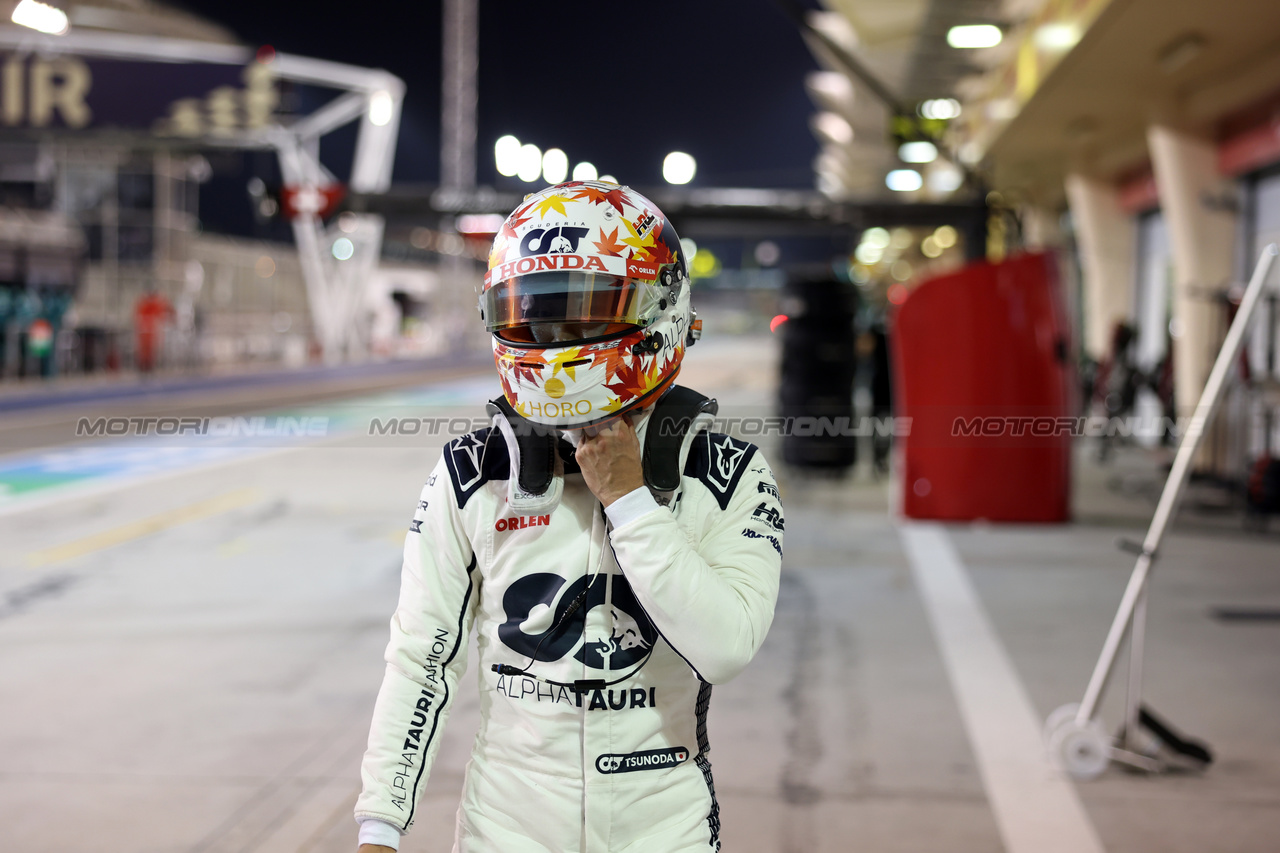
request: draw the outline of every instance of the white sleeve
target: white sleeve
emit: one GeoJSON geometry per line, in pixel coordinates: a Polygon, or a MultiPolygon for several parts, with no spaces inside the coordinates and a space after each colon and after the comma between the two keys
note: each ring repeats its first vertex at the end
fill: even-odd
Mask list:
{"type": "Polygon", "coordinates": [[[358,845],[370,844],[383,846],[398,850],[401,836],[401,831],[391,824],[375,818],[364,818],[360,823],[358,838],[358,845]]]}
{"type": "Polygon", "coordinates": [[[718,684],[735,677],[757,652],[772,622],[779,584],[782,541],[782,512],[772,474],[758,451],[751,460],[752,470],[742,477],[724,510],[712,507],[713,516],[697,544],[691,544],[671,511],[658,506],[614,528],[610,538],[620,565],[643,607],[668,643],[691,665],[702,680],[718,684]]]}
{"type": "Polygon", "coordinates": [[[367,750],[361,766],[362,790],[355,808],[356,820],[376,819],[407,832],[438,749],[456,685],[466,666],[467,642],[475,612],[479,580],[473,549],[464,529],[448,466],[442,458],[424,487],[405,542],[399,602],[390,624],[390,641],[385,652],[386,670],[374,709],[367,750]]]}
{"type": "Polygon", "coordinates": [[[659,506],[646,486],[641,486],[620,498],[604,509],[614,528],[621,527],[659,506]]]}

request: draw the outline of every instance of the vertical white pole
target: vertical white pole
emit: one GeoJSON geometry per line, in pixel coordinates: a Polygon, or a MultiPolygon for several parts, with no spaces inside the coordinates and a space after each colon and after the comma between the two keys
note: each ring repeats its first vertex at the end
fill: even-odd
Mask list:
{"type": "Polygon", "coordinates": [[[1226,385],[1227,376],[1236,363],[1251,318],[1265,289],[1267,276],[1279,251],[1274,242],[1263,249],[1235,317],[1213,365],[1194,413],[1186,428],[1142,546],[1143,552],[1138,559],[1088,685],[1076,718],[1082,724],[1092,718],[1113,668],[1119,647],[1140,598],[1144,592],[1153,561],[1175,512],[1190,473],[1192,461],[1205,436],[1226,385]]]}

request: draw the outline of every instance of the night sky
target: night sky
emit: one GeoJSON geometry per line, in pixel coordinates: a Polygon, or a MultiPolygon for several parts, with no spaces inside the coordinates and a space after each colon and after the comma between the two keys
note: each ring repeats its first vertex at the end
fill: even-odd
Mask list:
{"type": "MultiPolygon", "coordinates": [[[[478,179],[480,183],[527,187],[494,171],[492,143],[507,132],[543,148],[561,147],[574,163],[585,158],[623,182],[642,188],[661,184],[661,159],[670,150],[686,150],[699,161],[694,186],[813,187],[812,161],[819,148],[806,125],[813,108],[802,87],[805,73],[817,67],[796,30],[770,0],[652,0],[646,3],[480,0],[478,179]]],[[[231,29],[249,44],[270,44],[280,51],[389,70],[407,82],[407,93],[393,180],[436,183],[439,173],[439,126],[441,63],[441,2],[263,2],[259,0],[188,0],[180,5],[231,29]]],[[[339,176],[344,177],[349,143],[337,138],[322,154],[339,176]]]]}

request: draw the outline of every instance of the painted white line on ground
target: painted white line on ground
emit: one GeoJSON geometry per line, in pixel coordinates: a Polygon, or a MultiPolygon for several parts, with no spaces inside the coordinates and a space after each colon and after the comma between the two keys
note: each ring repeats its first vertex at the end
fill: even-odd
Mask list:
{"type": "Polygon", "coordinates": [[[1007,654],[985,612],[968,575],[945,530],[934,524],[904,524],[899,531],[920,596],[924,602],[1006,851],[1010,853],[1103,853],[1103,846],[1072,784],[1049,765],[1041,739],[1041,722],[1007,654]]]}

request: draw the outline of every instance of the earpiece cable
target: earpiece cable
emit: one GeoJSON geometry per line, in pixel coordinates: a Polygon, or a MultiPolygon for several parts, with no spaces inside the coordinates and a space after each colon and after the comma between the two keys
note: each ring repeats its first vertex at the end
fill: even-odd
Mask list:
{"type": "Polygon", "coordinates": [[[602,567],[605,549],[611,547],[608,539],[609,523],[602,505],[600,511],[605,523],[604,538],[594,570],[591,574],[586,585],[552,627],[541,637],[527,663],[523,668],[505,664],[493,664],[491,670],[502,675],[527,677],[546,684],[572,689],[577,692],[608,687],[630,678],[642,668],[651,656],[653,650],[652,645],[644,659],[629,673],[618,679],[606,682],[602,679],[579,679],[569,683],[555,681],[532,674],[528,671],[535,663],[543,643],[553,634],[559,631],[570,617],[580,608],[587,598],[590,590],[595,583],[602,567]]]}

